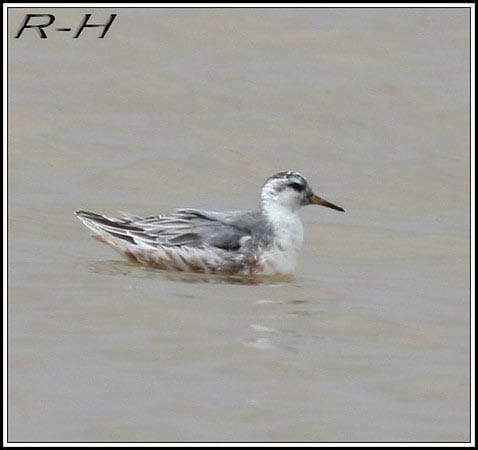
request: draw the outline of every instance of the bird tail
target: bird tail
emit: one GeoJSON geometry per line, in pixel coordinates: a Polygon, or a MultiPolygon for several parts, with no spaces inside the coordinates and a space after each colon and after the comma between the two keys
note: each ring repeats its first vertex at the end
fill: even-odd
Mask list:
{"type": "Polygon", "coordinates": [[[135,232],[142,231],[141,229],[131,224],[131,220],[116,218],[112,218],[99,214],[86,211],[80,210],[75,213],[82,223],[94,232],[96,236],[103,236],[101,237],[109,236],[126,241],[132,244],[136,243],[130,232],[135,232]]]}

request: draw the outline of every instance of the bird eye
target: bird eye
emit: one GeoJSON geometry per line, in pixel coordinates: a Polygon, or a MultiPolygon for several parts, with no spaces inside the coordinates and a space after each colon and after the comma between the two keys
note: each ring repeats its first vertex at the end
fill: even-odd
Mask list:
{"type": "Polygon", "coordinates": [[[292,182],[288,185],[298,192],[302,192],[304,190],[304,186],[301,184],[296,182],[292,182]]]}

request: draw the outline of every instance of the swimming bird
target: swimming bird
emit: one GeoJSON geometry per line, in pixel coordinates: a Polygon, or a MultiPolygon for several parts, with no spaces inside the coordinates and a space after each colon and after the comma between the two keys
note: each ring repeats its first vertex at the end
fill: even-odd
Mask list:
{"type": "Polygon", "coordinates": [[[168,270],[235,275],[267,274],[293,274],[304,238],[303,227],[298,211],[303,205],[321,205],[339,211],[344,210],[314,194],[304,176],[297,172],[283,171],[269,177],[262,187],[259,209],[254,211],[239,211],[219,212],[194,209],[179,209],[168,215],[159,215],[143,217],[123,213],[117,218],[80,210],[75,213],[81,221],[95,233],[93,237],[111,246],[121,254],[142,264],[168,270]]]}

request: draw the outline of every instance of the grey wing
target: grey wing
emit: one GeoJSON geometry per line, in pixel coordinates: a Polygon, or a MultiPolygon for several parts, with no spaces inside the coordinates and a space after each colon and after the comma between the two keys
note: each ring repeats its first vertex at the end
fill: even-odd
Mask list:
{"type": "Polygon", "coordinates": [[[185,245],[197,247],[206,245],[226,250],[238,250],[242,247],[249,246],[254,242],[256,231],[261,229],[262,217],[259,212],[244,211],[222,212],[213,212],[194,209],[181,209],[169,217],[165,217],[156,224],[151,231],[162,241],[162,245],[185,245]]]}
{"type": "Polygon", "coordinates": [[[111,218],[93,213],[78,210],[77,214],[85,224],[96,231],[100,230],[114,236],[136,244],[143,244],[151,246],[184,246],[199,247],[210,246],[225,250],[238,250],[243,246],[251,242],[259,216],[253,212],[237,212],[227,213],[209,212],[192,209],[182,209],[173,214],[166,216],[151,216],[143,218],[126,214],[119,218],[111,218]]]}

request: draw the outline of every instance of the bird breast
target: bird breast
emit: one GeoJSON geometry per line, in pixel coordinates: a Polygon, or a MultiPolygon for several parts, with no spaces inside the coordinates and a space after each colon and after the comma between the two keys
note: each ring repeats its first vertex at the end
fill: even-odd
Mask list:
{"type": "Polygon", "coordinates": [[[287,209],[276,206],[264,211],[274,233],[274,237],[271,247],[263,253],[261,260],[267,272],[290,273],[294,271],[297,261],[298,255],[303,243],[304,235],[302,222],[298,214],[287,209]]]}

